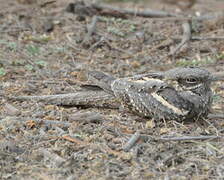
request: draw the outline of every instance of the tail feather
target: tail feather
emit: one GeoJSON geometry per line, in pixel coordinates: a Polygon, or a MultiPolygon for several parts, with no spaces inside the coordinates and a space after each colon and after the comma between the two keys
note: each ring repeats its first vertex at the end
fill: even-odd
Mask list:
{"type": "Polygon", "coordinates": [[[88,73],[88,77],[90,81],[91,81],[98,86],[107,92],[111,94],[114,94],[111,88],[111,85],[114,80],[115,80],[117,79],[113,77],[113,76],[105,74],[105,73],[98,71],[91,71],[88,73]]]}

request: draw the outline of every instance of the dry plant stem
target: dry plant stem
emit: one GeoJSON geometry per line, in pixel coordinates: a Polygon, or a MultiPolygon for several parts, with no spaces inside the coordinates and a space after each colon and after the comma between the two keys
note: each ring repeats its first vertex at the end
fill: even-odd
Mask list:
{"type": "Polygon", "coordinates": [[[76,138],[72,137],[68,135],[63,135],[61,138],[68,141],[81,145],[85,144],[83,141],[79,140],[76,138]]]}
{"type": "Polygon", "coordinates": [[[213,13],[215,12],[211,13],[209,13],[195,18],[195,20],[207,20],[220,18],[224,17],[224,11],[221,11],[217,12],[213,13]]]}
{"type": "Polygon", "coordinates": [[[176,17],[179,16],[173,13],[170,13],[162,11],[149,10],[141,11],[134,10],[130,9],[126,9],[115,7],[109,5],[103,4],[93,4],[90,6],[100,11],[103,10],[109,10],[117,12],[121,14],[128,15],[137,16],[153,18],[166,17],[176,17]]]}
{"type": "Polygon", "coordinates": [[[47,1],[40,4],[40,8],[41,6],[42,8],[47,6],[48,5],[55,3],[56,3],[56,0],[50,0],[52,1],[47,1]]]}
{"type": "Polygon", "coordinates": [[[210,20],[224,17],[224,15],[223,11],[219,11],[221,12],[211,13],[209,13],[201,16],[195,17],[196,16],[192,17],[185,17],[181,16],[177,17],[178,16],[174,17],[160,17],[156,18],[156,20],[167,21],[193,21],[191,20],[197,21],[210,20]]]}
{"type": "Polygon", "coordinates": [[[224,40],[224,36],[220,36],[208,37],[204,37],[194,36],[190,39],[195,40],[214,40],[212,41],[220,40],[224,40]]]}
{"type": "Polygon", "coordinates": [[[37,123],[42,123],[46,125],[55,125],[65,127],[65,128],[70,127],[71,123],[62,121],[51,120],[47,120],[35,118],[29,117],[22,117],[12,116],[9,116],[5,117],[0,117],[0,120],[7,118],[9,118],[16,121],[33,121],[37,123]]]}
{"type": "Polygon", "coordinates": [[[92,24],[87,25],[88,32],[87,33],[82,43],[82,44],[88,41],[92,35],[95,31],[96,29],[96,25],[99,19],[98,16],[93,16],[91,23],[92,24]]]}
{"type": "Polygon", "coordinates": [[[143,135],[142,133],[141,138],[145,140],[149,140],[152,139],[150,140],[161,141],[185,141],[196,140],[200,140],[219,139],[224,138],[224,136],[189,136],[173,137],[155,137],[147,135],[143,135]]]}
{"type": "Polygon", "coordinates": [[[209,113],[208,118],[213,119],[224,119],[224,114],[210,114],[209,113]]]}
{"type": "Polygon", "coordinates": [[[180,43],[177,47],[170,51],[169,56],[171,55],[175,55],[180,48],[181,50],[181,46],[182,48],[191,38],[191,26],[189,21],[185,22],[182,24],[183,31],[183,34],[182,39],[180,43]]]}
{"type": "Polygon", "coordinates": [[[129,140],[124,146],[123,150],[126,152],[127,152],[137,143],[141,136],[139,131],[136,132],[136,133],[132,135],[132,136],[129,140]]]}
{"type": "Polygon", "coordinates": [[[27,31],[31,30],[28,28],[24,28],[18,27],[18,29],[15,28],[14,30],[13,28],[6,30],[0,29],[0,32],[3,33],[17,32],[27,31]]]}
{"type": "MultiPolygon", "coordinates": [[[[197,36],[193,36],[192,35],[191,40],[209,40],[213,41],[220,40],[224,40],[224,36],[220,36],[210,37],[203,37],[197,36]]],[[[171,37],[171,39],[176,40],[182,40],[182,38],[177,36],[178,37],[171,37]]],[[[166,39],[165,37],[164,40],[166,39]]],[[[161,40],[163,40],[162,38],[161,40]]]]}
{"type": "Polygon", "coordinates": [[[107,38],[104,38],[105,43],[107,43],[107,44],[110,48],[120,52],[128,55],[131,56],[134,54],[126,50],[122,49],[118,47],[113,46],[108,40],[107,38]]]}
{"type": "Polygon", "coordinates": [[[74,93],[64,94],[51,95],[35,96],[24,96],[12,97],[8,97],[8,99],[18,101],[34,101],[43,102],[47,104],[52,104],[64,106],[77,106],[96,107],[102,107],[114,109],[114,108],[118,108],[119,106],[115,101],[114,103],[115,99],[114,96],[107,93],[103,91],[99,90],[100,91],[82,91],[74,93]]]}
{"type": "Polygon", "coordinates": [[[104,42],[104,37],[101,37],[100,40],[93,44],[89,49],[90,50],[94,49],[96,47],[101,43],[104,42]]]}

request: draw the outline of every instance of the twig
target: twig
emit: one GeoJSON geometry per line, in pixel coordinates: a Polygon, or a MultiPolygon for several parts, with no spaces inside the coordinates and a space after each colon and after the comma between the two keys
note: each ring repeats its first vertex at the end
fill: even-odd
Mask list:
{"type": "Polygon", "coordinates": [[[126,152],[128,152],[137,142],[140,138],[141,136],[139,131],[136,132],[136,133],[132,135],[132,136],[129,140],[124,146],[123,150],[126,152]]]}
{"type": "Polygon", "coordinates": [[[186,44],[191,38],[191,26],[188,20],[186,23],[185,21],[182,25],[183,31],[182,39],[180,43],[177,47],[170,51],[171,52],[167,55],[170,56],[176,54],[178,50],[186,44]]]}
{"type": "Polygon", "coordinates": [[[224,36],[220,36],[210,37],[202,37],[198,36],[194,36],[190,39],[195,40],[215,40],[213,41],[220,40],[224,40],[224,36]]]}
{"type": "Polygon", "coordinates": [[[45,7],[50,4],[55,3],[56,3],[56,0],[50,0],[52,1],[47,1],[40,4],[41,9],[42,8],[45,7]]]}
{"type": "Polygon", "coordinates": [[[224,11],[218,11],[220,12],[210,13],[206,14],[195,18],[195,20],[208,20],[215,19],[219,18],[224,17],[224,11]]]}
{"type": "Polygon", "coordinates": [[[10,97],[6,97],[10,100],[19,101],[34,101],[43,102],[47,104],[52,104],[64,106],[75,106],[94,107],[100,107],[116,109],[120,107],[119,106],[116,99],[113,95],[107,93],[102,90],[98,90],[100,91],[82,91],[74,93],[64,94],[51,95],[35,96],[26,96],[10,97]]]}
{"type": "MultiPolygon", "coordinates": [[[[203,37],[197,36],[193,36],[192,35],[191,40],[210,40],[214,41],[219,40],[224,40],[224,36],[220,36],[210,37],[203,37]]],[[[171,39],[176,40],[182,40],[182,38],[177,36],[175,37],[171,37],[171,39]]],[[[160,40],[166,40],[166,38],[162,39],[160,40]]]]}
{"type": "Polygon", "coordinates": [[[91,50],[98,46],[100,44],[105,41],[104,38],[105,37],[101,37],[99,41],[95,42],[94,44],[89,47],[89,50],[91,50]]]}
{"type": "Polygon", "coordinates": [[[130,56],[134,56],[132,55],[134,54],[126,50],[122,49],[118,47],[113,46],[108,40],[106,37],[105,40],[104,40],[110,48],[120,52],[126,54],[130,56]]]}
{"type": "Polygon", "coordinates": [[[31,29],[27,28],[22,28],[18,29],[20,28],[16,29],[10,28],[11,29],[3,30],[1,28],[0,33],[6,33],[17,32],[24,31],[28,31],[31,29]]]}
{"type": "Polygon", "coordinates": [[[224,114],[210,114],[209,113],[208,118],[213,119],[224,119],[224,114]]]}
{"type": "Polygon", "coordinates": [[[74,143],[81,145],[85,143],[81,141],[76,138],[66,135],[63,135],[61,138],[63,139],[71,142],[74,143]]]}
{"type": "Polygon", "coordinates": [[[197,140],[202,140],[217,139],[224,138],[224,136],[189,136],[173,137],[164,136],[160,137],[155,137],[147,135],[143,135],[142,133],[141,138],[143,138],[145,140],[152,139],[150,140],[161,141],[182,141],[197,140]]]}
{"type": "Polygon", "coordinates": [[[185,136],[181,137],[164,137],[158,138],[158,140],[163,141],[182,141],[197,140],[203,140],[216,139],[224,138],[221,136],[185,136]]]}
{"type": "Polygon", "coordinates": [[[98,21],[99,18],[97,16],[93,16],[91,23],[92,24],[87,25],[88,32],[87,33],[84,39],[81,44],[83,44],[89,41],[90,39],[90,38],[95,31],[96,29],[96,25],[98,21]]]}
{"type": "Polygon", "coordinates": [[[157,45],[152,47],[148,52],[149,55],[150,53],[155,51],[159,49],[161,49],[165,47],[169,47],[173,42],[173,40],[168,38],[169,39],[163,38],[165,39],[159,39],[163,41],[161,43],[157,45]]]}
{"type": "MultiPolygon", "coordinates": [[[[150,10],[140,11],[129,9],[125,9],[112,6],[104,4],[92,4],[91,7],[99,11],[102,11],[109,10],[113,12],[119,13],[125,15],[129,15],[145,17],[155,18],[164,17],[175,17],[179,16],[177,15],[176,14],[163,11],[150,10]]],[[[114,13],[109,13],[112,14],[114,13]]]]}
{"type": "Polygon", "coordinates": [[[214,13],[209,13],[201,16],[185,17],[181,16],[177,17],[179,16],[173,17],[160,17],[156,18],[157,22],[158,20],[165,21],[196,21],[211,20],[220,18],[224,17],[224,12],[222,11],[221,11],[214,13]]]}
{"type": "Polygon", "coordinates": [[[62,121],[51,120],[47,120],[35,118],[29,117],[22,117],[12,116],[2,117],[1,115],[0,120],[7,118],[11,118],[12,120],[19,121],[33,121],[37,123],[42,123],[46,125],[59,125],[65,127],[70,127],[71,123],[62,121]]]}

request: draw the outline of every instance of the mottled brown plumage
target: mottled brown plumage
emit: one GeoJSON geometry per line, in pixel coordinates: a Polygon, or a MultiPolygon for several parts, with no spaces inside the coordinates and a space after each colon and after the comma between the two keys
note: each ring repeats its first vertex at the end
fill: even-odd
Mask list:
{"type": "Polygon", "coordinates": [[[121,103],[131,111],[139,115],[151,118],[158,119],[175,120],[196,119],[207,116],[212,102],[212,92],[210,86],[211,82],[214,78],[208,71],[200,68],[177,68],[162,72],[151,73],[125,78],[116,78],[101,72],[95,71],[89,72],[89,78],[108,93],[112,94],[119,99],[121,103]]]}

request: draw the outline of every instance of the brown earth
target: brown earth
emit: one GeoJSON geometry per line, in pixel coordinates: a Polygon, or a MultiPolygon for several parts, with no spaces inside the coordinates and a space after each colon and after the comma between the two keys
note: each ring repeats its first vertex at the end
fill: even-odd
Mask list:
{"type": "MultiPolygon", "coordinates": [[[[6,96],[57,94],[74,92],[80,89],[79,85],[86,82],[86,72],[90,70],[99,70],[113,74],[118,77],[128,76],[152,71],[163,70],[178,66],[201,66],[212,72],[222,74],[224,69],[224,16],[219,17],[208,20],[192,21],[192,37],[205,37],[204,40],[192,40],[171,56],[167,56],[171,49],[175,48],[180,42],[183,30],[182,31],[183,18],[147,18],[135,16],[127,16],[123,19],[109,16],[104,16],[97,22],[96,29],[88,41],[82,43],[87,33],[87,25],[91,23],[94,10],[89,16],[82,12],[78,15],[65,11],[68,4],[75,1],[45,0],[38,1],[32,0],[0,0],[0,125],[0,179],[143,179],[198,179],[224,179],[224,145],[223,138],[206,140],[168,141],[144,139],[139,141],[128,153],[122,149],[132,134],[138,131],[153,137],[172,136],[177,137],[181,136],[224,135],[224,121],[222,117],[207,119],[202,122],[180,123],[174,121],[154,123],[153,120],[141,118],[120,110],[97,108],[62,107],[33,101],[21,102],[7,100],[6,96]],[[50,121],[60,122],[60,124],[46,124],[50,121]],[[218,39],[207,39],[217,37],[218,39]]],[[[185,1],[184,5],[174,0],[152,1],[118,2],[106,2],[121,8],[127,7],[140,10],[148,9],[161,10],[187,17],[198,15],[213,14],[224,10],[224,2],[220,0],[211,0],[185,1]]],[[[213,113],[223,113],[224,105],[223,80],[213,84],[214,96],[213,113]]]]}

